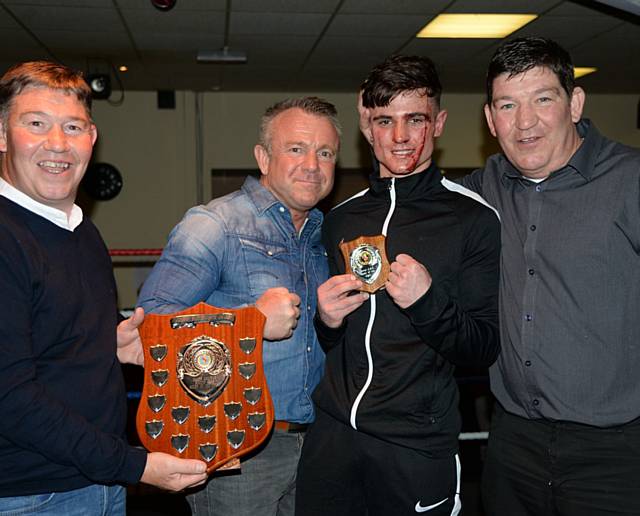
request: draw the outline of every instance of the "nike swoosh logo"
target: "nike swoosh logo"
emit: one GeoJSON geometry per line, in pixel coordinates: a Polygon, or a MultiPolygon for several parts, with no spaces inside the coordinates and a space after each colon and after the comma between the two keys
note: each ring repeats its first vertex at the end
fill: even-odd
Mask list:
{"type": "Polygon", "coordinates": [[[415,512],[419,513],[423,513],[431,510],[441,505],[447,501],[448,497],[441,501],[431,505],[427,506],[422,506],[419,500],[415,506],[415,512]]]}

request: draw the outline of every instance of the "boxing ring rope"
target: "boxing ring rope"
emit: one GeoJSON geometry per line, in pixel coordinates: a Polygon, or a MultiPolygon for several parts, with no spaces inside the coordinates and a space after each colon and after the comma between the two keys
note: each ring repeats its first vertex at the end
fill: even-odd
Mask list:
{"type": "MultiPolygon", "coordinates": [[[[162,252],[162,248],[143,248],[137,249],[133,248],[125,249],[109,249],[109,254],[112,258],[123,257],[159,257],[162,252]]],[[[459,435],[459,441],[465,441],[488,440],[488,432],[484,431],[479,432],[464,432],[459,435]]],[[[487,379],[483,377],[470,377],[467,379],[463,378],[457,379],[460,383],[470,383],[474,381],[479,381],[487,379]]],[[[127,393],[127,399],[132,400],[139,400],[141,396],[140,392],[133,391],[127,393]]],[[[129,317],[133,314],[133,310],[129,309],[127,310],[121,310],[120,313],[125,317],[129,317]]],[[[116,261],[113,266],[117,266],[118,262],[116,261]]]]}
{"type": "Polygon", "coordinates": [[[110,249],[109,253],[111,257],[132,256],[160,256],[162,252],[162,248],[150,248],[146,249],[144,248],[138,249],[133,248],[129,249],[110,249]]]}

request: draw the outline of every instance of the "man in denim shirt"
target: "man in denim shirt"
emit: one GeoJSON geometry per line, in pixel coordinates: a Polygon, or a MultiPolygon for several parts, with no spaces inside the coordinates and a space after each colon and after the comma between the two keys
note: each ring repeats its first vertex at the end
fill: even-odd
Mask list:
{"type": "Polygon", "coordinates": [[[195,515],[293,515],[296,471],[306,425],[314,420],[314,410],[310,396],[322,375],[324,359],[313,328],[317,287],[329,277],[325,251],[320,241],[322,214],[314,207],[332,189],[340,130],[334,106],[318,97],[284,100],[267,109],[261,121],[259,144],[253,150],[262,175],[260,181],[249,176],[240,190],[190,210],[171,234],[164,252],[141,291],[139,303],[148,312],[164,313],[178,311],[202,301],[218,307],[236,307],[255,304],[267,317],[264,338],[279,342],[264,342],[264,369],[277,414],[275,430],[265,447],[242,461],[241,472],[214,476],[205,488],[187,497],[195,515]]]}

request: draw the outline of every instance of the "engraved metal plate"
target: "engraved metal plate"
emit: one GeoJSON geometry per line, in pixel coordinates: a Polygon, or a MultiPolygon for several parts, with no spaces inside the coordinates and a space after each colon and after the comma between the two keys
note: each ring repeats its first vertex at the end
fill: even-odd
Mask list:
{"type": "Polygon", "coordinates": [[[171,411],[172,417],[175,422],[179,424],[182,424],[189,418],[190,408],[185,406],[179,406],[177,407],[173,407],[171,411]]]}
{"type": "Polygon", "coordinates": [[[166,401],[166,397],[163,395],[150,395],[147,399],[148,406],[152,411],[157,413],[162,410],[165,405],[166,401]]]}
{"type": "Polygon", "coordinates": [[[250,354],[255,350],[256,342],[254,338],[241,338],[240,340],[239,338],[239,343],[240,347],[245,354],[250,354]]]}
{"type": "Polygon", "coordinates": [[[145,422],[145,429],[148,435],[153,439],[155,439],[161,434],[164,427],[164,423],[159,420],[153,420],[145,422]]]}
{"type": "Polygon", "coordinates": [[[227,432],[227,440],[231,447],[235,449],[239,448],[242,444],[244,440],[245,436],[245,430],[233,430],[227,432]]]}
{"type": "Polygon", "coordinates": [[[229,381],[232,372],[231,363],[231,356],[227,347],[220,341],[204,335],[193,340],[178,352],[177,373],[179,381],[184,390],[195,400],[206,407],[221,394],[229,381]]]}
{"type": "Polygon", "coordinates": [[[248,413],[248,422],[250,427],[254,430],[258,430],[264,426],[266,419],[265,413],[260,413],[257,412],[253,413],[248,413]]]}
{"type": "Polygon", "coordinates": [[[207,433],[211,432],[214,427],[216,423],[216,416],[198,416],[198,425],[202,432],[207,433]]]}
{"type": "Polygon", "coordinates": [[[382,266],[381,258],[379,250],[374,246],[367,244],[362,244],[357,247],[351,252],[350,259],[351,268],[354,274],[364,283],[371,284],[375,282],[381,272],[382,266]]]}
{"type": "Polygon", "coordinates": [[[245,398],[250,405],[255,405],[260,399],[262,392],[262,388],[256,388],[253,387],[249,388],[245,388],[243,392],[245,398]]]}
{"type": "Polygon", "coordinates": [[[224,411],[226,415],[229,419],[233,420],[237,419],[241,412],[242,408],[242,404],[237,402],[224,403],[224,411]]]}
{"type": "Polygon", "coordinates": [[[167,353],[167,345],[158,344],[160,345],[151,346],[149,349],[150,354],[154,360],[160,362],[166,357],[167,353]]]}
{"type": "Polygon", "coordinates": [[[246,362],[238,365],[238,371],[241,376],[247,380],[252,378],[256,371],[256,364],[253,362],[246,362]]]}
{"type": "Polygon", "coordinates": [[[159,387],[164,386],[168,380],[169,374],[168,370],[155,370],[151,372],[151,376],[153,383],[159,387]]]}
{"type": "Polygon", "coordinates": [[[235,321],[235,314],[227,312],[223,313],[213,314],[196,314],[182,315],[171,318],[170,323],[171,328],[175,330],[183,328],[194,328],[199,324],[208,324],[213,326],[217,326],[222,324],[227,325],[234,325],[235,321]]]}
{"type": "Polygon", "coordinates": [[[189,444],[190,436],[183,434],[176,435],[171,435],[171,444],[174,449],[181,453],[187,448],[189,444]]]}
{"type": "Polygon", "coordinates": [[[202,457],[206,462],[210,462],[216,456],[218,447],[217,444],[209,443],[204,443],[199,446],[199,452],[202,457]]]}

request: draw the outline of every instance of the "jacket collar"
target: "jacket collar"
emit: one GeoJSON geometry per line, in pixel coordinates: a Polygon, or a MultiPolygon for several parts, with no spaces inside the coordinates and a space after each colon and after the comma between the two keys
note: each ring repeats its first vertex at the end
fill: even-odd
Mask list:
{"type": "MultiPolygon", "coordinates": [[[[402,199],[424,198],[427,194],[440,187],[442,178],[442,173],[432,160],[429,167],[422,172],[404,177],[395,177],[395,188],[397,198],[402,199]]],[[[373,172],[369,179],[370,183],[370,190],[373,196],[377,196],[386,195],[391,185],[391,178],[379,176],[378,168],[376,166],[373,172]]]]}

